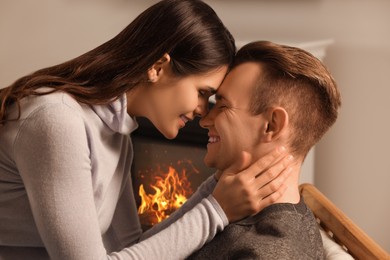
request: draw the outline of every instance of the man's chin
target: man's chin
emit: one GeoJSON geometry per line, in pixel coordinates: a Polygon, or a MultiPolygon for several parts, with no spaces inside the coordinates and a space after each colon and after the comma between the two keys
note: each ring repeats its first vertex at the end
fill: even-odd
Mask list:
{"type": "Polygon", "coordinates": [[[216,164],[217,166],[216,160],[207,156],[207,153],[204,159],[204,162],[207,167],[212,168],[216,168],[216,164]]]}

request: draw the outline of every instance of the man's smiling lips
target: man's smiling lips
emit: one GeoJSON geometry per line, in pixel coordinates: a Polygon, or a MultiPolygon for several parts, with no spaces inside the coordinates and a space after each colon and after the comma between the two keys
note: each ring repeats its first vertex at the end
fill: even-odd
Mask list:
{"type": "Polygon", "coordinates": [[[214,136],[209,136],[208,142],[209,144],[212,143],[216,143],[220,141],[220,137],[218,136],[216,136],[212,135],[214,136]]]}

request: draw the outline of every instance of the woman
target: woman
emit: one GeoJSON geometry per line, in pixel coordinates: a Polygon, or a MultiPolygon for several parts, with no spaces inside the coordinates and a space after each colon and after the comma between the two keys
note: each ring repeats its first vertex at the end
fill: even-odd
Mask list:
{"type": "MultiPolygon", "coordinates": [[[[283,189],[277,189],[285,177],[283,152],[277,151],[237,175],[234,169],[224,173],[218,182],[214,177],[209,178],[186,204],[168,220],[142,235],[131,183],[130,172],[133,153],[130,134],[137,126],[136,117],[147,117],[166,138],[174,138],[187,121],[206,113],[208,97],[215,92],[226,74],[235,54],[234,40],[212,9],[201,1],[189,0],[166,0],[153,5],[141,14],[117,36],[93,50],[63,64],[43,69],[22,78],[0,92],[0,238],[0,256],[12,258],[40,259],[183,259],[211,239],[230,222],[257,212],[279,197],[283,189]],[[270,181],[271,177],[254,178],[258,173],[270,167],[268,174],[283,172],[271,185],[262,186],[270,181]]],[[[245,164],[244,158],[237,163],[245,164]]]]}

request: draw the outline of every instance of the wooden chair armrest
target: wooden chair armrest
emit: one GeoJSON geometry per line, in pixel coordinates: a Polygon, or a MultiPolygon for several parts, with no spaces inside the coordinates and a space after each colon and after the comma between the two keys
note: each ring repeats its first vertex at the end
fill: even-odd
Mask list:
{"type": "Polygon", "coordinates": [[[306,204],[312,210],[320,225],[336,242],[345,248],[348,253],[357,259],[378,259],[382,260],[386,259],[390,259],[390,255],[383,249],[338,208],[323,194],[313,185],[305,183],[299,186],[300,192],[303,197],[306,204]]]}

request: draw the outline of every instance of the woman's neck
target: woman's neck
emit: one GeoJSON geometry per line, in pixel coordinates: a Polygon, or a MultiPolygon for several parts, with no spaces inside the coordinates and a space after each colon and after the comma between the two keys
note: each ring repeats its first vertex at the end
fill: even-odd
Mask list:
{"type": "Polygon", "coordinates": [[[146,92],[147,86],[144,86],[140,84],[136,86],[131,90],[126,93],[127,101],[127,111],[130,116],[141,117],[145,117],[148,113],[148,105],[147,98],[148,96],[146,92]]]}

